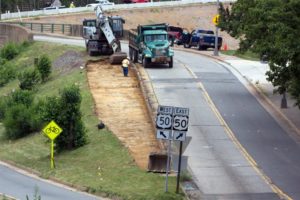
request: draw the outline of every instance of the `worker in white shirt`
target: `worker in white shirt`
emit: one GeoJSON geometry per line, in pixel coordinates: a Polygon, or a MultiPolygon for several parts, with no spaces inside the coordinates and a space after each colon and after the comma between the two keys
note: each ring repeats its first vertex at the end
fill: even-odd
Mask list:
{"type": "Polygon", "coordinates": [[[127,77],[128,75],[128,68],[130,64],[130,60],[128,56],[127,58],[125,58],[122,62],[122,67],[124,76],[127,77]]]}

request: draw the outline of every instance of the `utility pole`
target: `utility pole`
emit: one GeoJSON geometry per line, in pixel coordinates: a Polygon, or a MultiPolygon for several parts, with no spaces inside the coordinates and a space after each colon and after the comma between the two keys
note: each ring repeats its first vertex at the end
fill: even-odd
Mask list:
{"type": "MultiPolygon", "coordinates": [[[[216,26],[215,43],[214,54],[214,56],[219,56],[218,47],[218,29],[219,29],[217,25],[216,26]]],[[[217,11],[219,14],[219,9],[220,5],[219,0],[217,0],[217,11]]]]}

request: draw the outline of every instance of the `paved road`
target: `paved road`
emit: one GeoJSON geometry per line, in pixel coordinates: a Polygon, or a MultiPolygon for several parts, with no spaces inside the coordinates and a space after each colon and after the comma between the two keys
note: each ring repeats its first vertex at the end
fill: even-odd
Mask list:
{"type": "Polygon", "coordinates": [[[237,138],[242,145],[254,159],[258,165],[267,176],[271,178],[272,182],[287,194],[294,199],[300,199],[300,192],[299,188],[300,182],[300,147],[277,123],[248,91],[229,70],[223,66],[215,63],[210,64],[206,59],[200,59],[195,57],[194,59],[188,58],[185,53],[176,52],[177,57],[182,63],[187,63],[191,69],[203,84],[209,95],[212,99],[218,110],[237,138]]]}
{"type": "Polygon", "coordinates": [[[26,199],[26,194],[32,200],[36,187],[38,190],[38,194],[40,194],[43,200],[69,200],[73,199],[80,200],[95,200],[100,198],[65,187],[61,187],[53,184],[48,181],[43,180],[29,176],[25,175],[5,166],[0,164],[0,192],[7,195],[12,196],[18,199],[26,199]]]}
{"type": "Polygon", "coordinates": [[[201,56],[183,52],[175,51],[176,58],[173,69],[165,68],[154,68],[146,69],[153,83],[154,89],[160,104],[165,105],[188,107],[190,108],[190,123],[188,135],[193,137],[184,154],[184,155],[189,156],[188,160],[189,166],[195,177],[198,186],[204,199],[264,199],[268,200],[275,199],[279,199],[262,177],[258,174],[244,157],[226,132],[224,126],[216,116],[215,112],[210,106],[206,98],[206,94],[202,87],[200,81],[195,75],[199,73],[208,73],[231,74],[227,70],[210,60],[201,56]],[[191,74],[187,67],[193,71],[191,74]]]}

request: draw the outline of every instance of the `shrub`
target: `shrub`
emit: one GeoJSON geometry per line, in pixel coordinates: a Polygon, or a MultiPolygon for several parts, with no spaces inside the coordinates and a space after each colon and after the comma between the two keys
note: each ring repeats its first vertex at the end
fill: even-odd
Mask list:
{"type": "Polygon", "coordinates": [[[0,65],[0,87],[4,86],[6,84],[11,80],[15,78],[16,74],[16,72],[13,65],[9,63],[7,63],[3,65],[0,65]]]}
{"type": "Polygon", "coordinates": [[[60,97],[58,98],[53,97],[49,98],[46,103],[42,113],[42,117],[45,122],[49,122],[53,119],[63,130],[59,137],[57,137],[55,141],[57,150],[70,149],[82,146],[87,143],[86,134],[86,130],[81,119],[80,105],[81,101],[80,89],[76,86],[71,86],[63,89],[60,93],[60,97]]]}
{"type": "Polygon", "coordinates": [[[36,125],[37,123],[31,108],[27,108],[25,105],[21,104],[17,104],[7,108],[3,122],[3,124],[5,128],[5,133],[7,138],[10,139],[15,139],[23,137],[36,130],[36,125]]]}
{"type": "Polygon", "coordinates": [[[22,104],[26,106],[26,107],[30,107],[32,104],[33,100],[34,96],[33,98],[33,93],[31,91],[25,90],[17,90],[11,94],[11,104],[22,104]]]}
{"type": "Polygon", "coordinates": [[[11,60],[17,56],[19,52],[18,50],[18,46],[16,44],[12,43],[8,43],[1,49],[0,53],[1,57],[8,60],[11,60]]]}
{"type": "Polygon", "coordinates": [[[8,101],[9,103],[8,98],[9,97],[2,97],[1,95],[0,102],[0,120],[2,120],[4,118],[5,114],[6,111],[8,107],[8,101]]]}
{"type": "Polygon", "coordinates": [[[51,62],[48,56],[46,55],[42,55],[39,60],[37,66],[38,71],[40,74],[42,82],[46,82],[45,81],[49,76],[51,73],[51,62]]]}
{"type": "Polygon", "coordinates": [[[6,63],[8,61],[4,58],[0,57],[0,67],[6,63]]]}
{"type": "Polygon", "coordinates": [[[25,90],[31,90],[33,89],[35,85],[39,83],[40,79],[38,71],[34,69],[35,70],[27,70],[20,74],[19,74],[18,78],[20,82],[19,85],[20,89],[25,90]]]}

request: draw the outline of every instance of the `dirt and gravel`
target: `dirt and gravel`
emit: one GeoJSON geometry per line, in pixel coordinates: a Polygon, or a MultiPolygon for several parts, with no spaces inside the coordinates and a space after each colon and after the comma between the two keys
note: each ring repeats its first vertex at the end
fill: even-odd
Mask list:
{"type": "Polygon", "coordinates": [[[107,59],[102,61],[90,62],[87,65],[87,71],[88,81],[95,103],[97,115],[119,139],[128,149],[138,166],[143,169],[147,169],[148,165],[149,154],[153,152],[159,153],[161,150],[158,142],[155,136],[155,132],[141,91],[139,81],[133,68],[129,68],[129,76],[124,78],[121,66],[117,65],[110,65],[107,59]]]}

